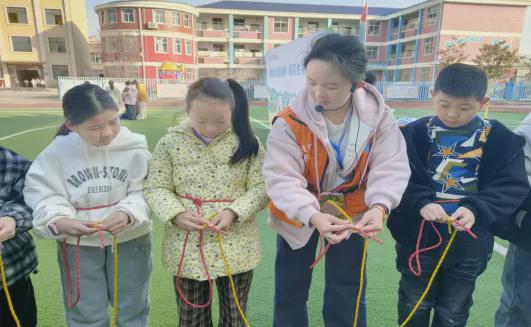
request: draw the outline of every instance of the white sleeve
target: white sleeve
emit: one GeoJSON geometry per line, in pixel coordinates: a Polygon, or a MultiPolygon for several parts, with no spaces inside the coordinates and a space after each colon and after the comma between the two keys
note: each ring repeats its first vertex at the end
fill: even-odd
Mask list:
{"type": "Polygon", "coordinates": [[[147,144],[145,149],[139,150],[135,150],[135,153],[130,162],[134,166],[130,171],[129,182],[126,196],[120,201],[116,207],[117,210],[126,211],[132,220],[132,226],[146,222],[151,220],[151,211],[144,197],[143,185],[148,171],[148,165],[151,155],[147,149],[147,144]]]}
{"type": "Polygon", "coordinates": [[[36,159],[30,167],[25,178],[24,195],[24,199],[27,205],[33,209],[33,230],[37,235],[48,238],[62,238],[65,236],[56,237],[49,231],[48,224],[60,217],[70,218],[74,219],[76,215],[76,210],[69,201],[63,176],[61,176],[62,168],[61,163],[53,154],[45,149],[36,159]]]}

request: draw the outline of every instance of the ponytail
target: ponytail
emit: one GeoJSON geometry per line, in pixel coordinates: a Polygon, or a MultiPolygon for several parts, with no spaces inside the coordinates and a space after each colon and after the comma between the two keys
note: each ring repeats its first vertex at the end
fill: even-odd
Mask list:
{"type": "Polygon", "coordinates": [[[59,136],[63,136],[67,135],[72,131],[66,126],[66,122],[64,123],[63,123],[57,131],[55,137],[59,136]]]}
{"type": "Polygon", "coordinates": [[[249,105],[245,91],[239,83],[232,79],[227,79],[227,82],[234,95],[234,109],[232,115],[232,127],[239,140],[239,144],[230,161],[230,164],[233,165],[241,161],[249,158],[258,154],[259,146],[258,141],[251,128],[249,117],[249,105]]]}

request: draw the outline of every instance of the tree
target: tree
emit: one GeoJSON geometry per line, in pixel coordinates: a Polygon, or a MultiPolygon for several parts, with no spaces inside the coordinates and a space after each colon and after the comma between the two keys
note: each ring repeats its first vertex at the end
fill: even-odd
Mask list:
{"type": "Polygon", "coordinates": [[[494,81],[503,79],[508,73],[512,71],[515,65],[519,60],[516,50],[511,50],[505,41],[501,41],[494,44],[486,44],[482,45],[477,56],[472,61],[485,71],[489,79],[494,81]]]}
{"type": "Polygon", "coordinates": [[[454,36],[452,36],[451,46],[450,44],[447,48],[443,50],[439,50],[439,60],[440,64],[444,67],[450,65],[454,63],[464,62],[468,56],[464,52],[465,43],[461,42],[454,36]]]}

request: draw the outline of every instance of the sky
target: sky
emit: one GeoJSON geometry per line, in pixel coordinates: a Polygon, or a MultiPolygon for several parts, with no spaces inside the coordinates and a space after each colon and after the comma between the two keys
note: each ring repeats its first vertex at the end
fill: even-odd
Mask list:
{"type": "MultiPolygon", "coordinates": [[[[344,0],[253,0],[259,2],[295,3],[297,3],[331,5],[361,6],[362,0],[356,0],[352,1],[344,0]]],[[[97,5],[107,3],[115,0],[86,0],[87,17],[88,21],[89,35],[96,35],[98,28],[98,20],[93,8],[97,5]]],[[[369,15],[370,13],[370,7],[392,7],[394,8],[399,7],[403,8],[425,1],[423,0],[368,0],[369,8],[369,15]]],[[[208,3],[217,2],[217,0],[176,0],[175,2],[185,3],[193,5],[199,5],[208,3]]]]}

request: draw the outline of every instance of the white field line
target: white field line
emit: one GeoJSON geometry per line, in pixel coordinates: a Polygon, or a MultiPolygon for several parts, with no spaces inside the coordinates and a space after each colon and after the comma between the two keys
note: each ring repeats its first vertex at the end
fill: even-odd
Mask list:
{"type": "Polygon", "coordinates": [[[57,128],[60,126],[58,125],[52,125],[54,126],[49,126],[37,128],[26,130],[12,134],[5,136],[0,138],[0,141],[4,141],[4,140],[22,135],[33,132],[37,131],[42,130],[53,128],[57,128]]]}

